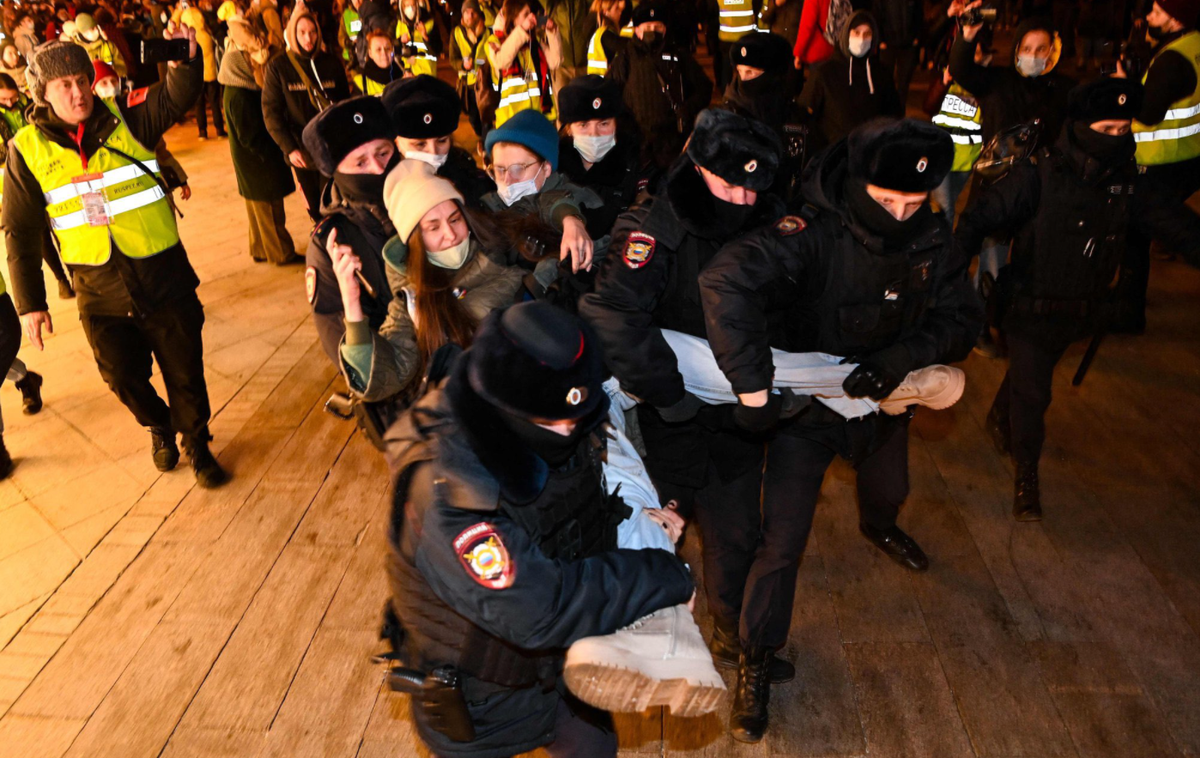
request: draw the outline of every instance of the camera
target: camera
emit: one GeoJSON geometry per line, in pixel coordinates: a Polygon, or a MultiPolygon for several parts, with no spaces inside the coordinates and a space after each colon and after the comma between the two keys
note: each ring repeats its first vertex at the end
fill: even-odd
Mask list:
{"type": "Polygon", "coordinates": [[[966,11],[958,16],[959,22],[964,26],[972,26],[984,23],[992,23],[998,18],[998,11],[995,7],[985,6],[979,6],[966,11]]]}

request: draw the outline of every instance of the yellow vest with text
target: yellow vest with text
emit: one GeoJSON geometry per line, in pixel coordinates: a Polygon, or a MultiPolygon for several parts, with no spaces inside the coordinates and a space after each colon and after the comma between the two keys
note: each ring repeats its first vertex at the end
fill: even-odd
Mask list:
{"type": "Polygon", "coordinates": [[[426,43],[433,26],[433,20],[423,23],[416,23],[411,26],[403,20],[397,24],[396,35],[397,41],[406,35],[410,37],[410,42],[416,50],[416,55],[404,59],[409,70],[415,75],[426,74],[437,77],[437,57],[430,52],[426,43]]]}
{"type": "Polygon", "coordinates": [[[552,97],[552,93],[542,93],[537,70],[534,63],[532,52],[529,46],[522,48],[507,73],[497,66],[494,57],[500,46],[500,40],[493,34],[487,42],[487,55],[491,72],[493,88],[498,91],[500,97],[495,116],[495,124],[497,128],[521,110],[532,109],[543,113],[552,122],[556,122],[557,117],[552,99],[550,109],[543,112],[543,97],[552,97]],[[520,70],[513,71],[514,66],[520,70]]]}
{"type": "Polygon", "coordinates": [[[944,97],[938,114],[931,121],[949,133],[954,143],[954,157],[951,172],[966,172],[971,170],[981,154],[983,145],[982,130],[982,109],[974,98],[954,81],[944,97]]]}
{"type": "Polygon", "coordinates": [[[481,52],[482,36],[478,44],[472,45],[468,39],[466,30],[460,25],[454,29],[453,42],[457,47],[463,60],[469,59],[473,61],[471,70],[458,70],[458,77],[465,81],[465,85],[472,86],[477,82],[477,71],[485,61],[481,52]]]}
{"type": "Polygon", "coordinates": [[[139,143],[130,131],[113,101],[106,98],[103,103],[119,119],[119,124],[103,145],[88,161],[85,172],[78,152],[51,141],[34,125],[25,126],[12,140],[12,146],[18,150],[43,191],[51,227],[58,241],[63,262],[70,265],[102,265],[110,259],[113,242],[129,258],[147,258],[172,247],[180,241],[173,211],[159,183],[129,160],[106,148],[110,146],[133,157],[157,174],[158,166],[155,153],[139,143]],[[84,212],[80,192],[99,192],[103,194],[108,224],[90,226],[84,212]],[[83,185],[71,180],[84,174],[101,175],[83,185]]]}
{"type": "MultiPolygon", "coordinates": [[[[347,6],[343,12],[342,17],[342,21],[345,35],[352,45],[357,40],[362,28],[362,22],[356,10],[352,7],[347,6]]],[[[351,56],[351,49],[343,48],[343,59],[349,61],[351,56]]]]}
{"type": "Polygon", "coordinates": [[[1170,49],[1184,56],[1194,68],[1197,84],[1189,95],[1171,104],[1163,121],[1152,126],[1143,124],[1135,120],[1131,126],[1137,146],[1136,158],[1139,165],[1149,166],[1176,163],[1200,156],[1200,32],[1192,30],[1167,44],[1157,55],[1170,49]]]}

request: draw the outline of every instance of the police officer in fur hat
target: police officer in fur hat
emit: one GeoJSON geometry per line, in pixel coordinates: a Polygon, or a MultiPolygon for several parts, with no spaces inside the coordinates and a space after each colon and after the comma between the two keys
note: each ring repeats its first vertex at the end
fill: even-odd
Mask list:
{"type": "Polygon", "coordinates": [[[579,319],[540,301],[493,311],[482,323],[472,344],[441,381],[389,430],[389,457],[396,472],[390,535],[391,605],[406,638],[400,650],[418,734],[437,756],[497,758],[545,747],[550,757],[615,758],[618,743],[608,714],[591,709],[567,694],[562,682],[563,650],[581,638],[611,633],[655,611],[690,601],[694,589],[687,567],[673,554],[660,549],[616,550],[616,525],[629,509],[617,495],[606,492],[601,467],[608,405],[601,345],[592,329],[579,319]]]}
{"type": "Polygon", "coordinates": [[[392,82],[382,93],[382,102],[393,122],[397,136],[396,143],[402,157],[420,160],[433,165],[439,176],[453,182],[470,208],[482,208],[481,197],[495,190],[495,184],[477,165],[473,156],[453,143],[453,135],[458,126],[462,106],[454,87],[432,76],[424,74],[392,82]]]}
{"type": "Polygon", "coordinates": [[[747,742],[761,739],[768,722],[770,652],[786,643],[798,570],[826,469],[836,455],[846,459],[856,468],[861,532],[870,542],[909,570],[924,571],[929,563],[919,546],[895,524],[908,491],[907,442],[909,415],[876,414],[850,421],[815,402],[789,421],[780,395],[769,393],[774,371],[770,347],[838,355],[858,365],[843,383],[847,396],[884,399],[915,369],[966,358],[982,326],[982,309],[966,279],[966,260],[956,253],[946,221],[930,210],[928,196],[950,169],[954,146],[946,133],[925,121],[882,119],[864,125],[814,158],[805,174],[804,197],[810,202],[799,215],[790,215],[725,247],[698,276],[707,332],[716,360],[740,399],[734,415],[745,429],[775,430],[769,444],[761,510],[755,499],[722,500],[719,524],[705,532],[706,553],[711,542],[722,557],[721,565],[704,565],[710,605],[736,613],[742,654],[731,725],[734,737],[747,742]]]}
{"type": "Polygon", "coordinates": [[[1019,521],[1037,521],[1042,517],[1038,463],[1045,434],[1044,415],[1051,401],[1051,384],[1055,366],[1071,343],[1094,332],[1100,320],[1106,319],[1115,277],[1124,252],[1127,234],[1136,227],[1141,233],[1169,240],[1194,254],[1200,234],[1196,216],[1184,206],[1161,203],[1143,191],[1146,179],[1138,174],[1131,124],[1142,106],[1143,87],[1132,80],[1105,78],[1077,88],[1069,95],[1067,120],[1058,141],[1011,169],[1007,176],[974,198],[959,221],[956,233],[965,254],[978,253],[982,238],[1002,230],[1014,231],[1011,262],[998,281],[999,308],[990,309],[993,322],[1008,343],[1009,368],[986,420],[998,452],[1012,456],[1015,468],[1013,515],[1019,521]]]}
{"type": "Polygon", "coordinates": [[[306,293],[324,350],[334,364],[339,366],[338,349],[345,331],[345,308],[333,267],[332,251],[338,246],[347,248],[362,261],[363,291],[360,301],[363,319],[376,331],[383,323],[392,297],[381,250],[396,232],[384,206],[383,189],[388,172],[400,162],[393,123],[379,97],[361,96],[339,102],[312,119],[302,132],[303,143],[322,175],[332,178],[321,193],[321,219],[313,229],[306,254],[306,293]]]}
{"type": "MultiPolygon", "coordinates": [[[[719,553],[709,550],[721,528],[717,514],[726,510],[759,512],[764,448],[761,438],[747,436],[720,406],[708,406],[685,389],[676,358],[660,331],[667,328],[704,338],[707,329],[700,303],[699,276],[723,245],[784,215],[783,201],[768,192],[780,164],[781,150],[777,136],[768,127],[725,110],[712,109],[701,112],[686,151],[672,166],[657,193],[620,216],[614,228],[611,249],[601,266],[594,292],[582,298],[579,311],[595,327],[605,345],[609,367],[627,393],[642,401],[637,413],[647,451],[646,466],[664,501],[676,500],[683,514],[695,511],[706,540],[705,567],[710,607],[717,625],[712,648],[717,665],[727,667],[738,665],[737,609],[712,588],[711,579],[722,573],[719,553]]],[[[771,655],[767,658],[773,682],[787,681],[795,675],[792,665],[771,655]]]]}

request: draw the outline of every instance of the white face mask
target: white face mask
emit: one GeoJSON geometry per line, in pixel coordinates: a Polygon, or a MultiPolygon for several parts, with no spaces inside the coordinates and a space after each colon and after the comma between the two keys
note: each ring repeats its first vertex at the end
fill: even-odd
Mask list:
{"type": "Polygon", "coordinates": [[[497,184],[497,192],[500,198],[504,201],[505,205],[510,207],[522,198],[532,195],[537,194],[539,190],[536,181],[541,170],[539,166],[538,174],[535,174],[533,178],[506,186],[497,184]]]}
{"type": "Polygon", "coordinates": [[[575,148],[585,161],[594,164],[600,162],[609,153],[616,143],[615,133],[614,135],[593,136],[583,135],[574,136],[573,143],[575,148]]]}
{"type": "Polygon", "coordinates": [[[454,246],[441,251],[426,253],[427,259],[433,264],[441,268],[456,270],[460,268],[469,257],[471,237],[468,233],[461,242],[454,246]]]}
{"type": "Polygon", "coordinates": [[[113,98],[117,96],[117,87],[104,85],[106,86],[96,86],[95,95],[103,99],[113,98]]]}
{"type": "Polygon", "coordinates": [[[404,158],[418,160],[426,163],[432,166],[436,169],[440,169],[448,160],[449,154],[438,154],[426,152],[412,151],[405,153],[404,158]]]}
{"type": "Polygon", "coordinates": [[[873,39],[871,38],[858,38],[849,40],[848,45],[849,52],[855,57],[860,58],[865,57],[870,51],[873,39]]]}
{"type": "Polygon", "coordinates": [[[411,20],[415,17],[416,13],[416,9],[410,6],[403,9],[403,13],[406,18],[411,20]]]}
{"type": "Polygon", "coordinates": [[[1047,59],[1035,56],[1017,56],[1016,68],[1018,72],[1027,77],[1036,77],[1042,75],[1046,69],[1047,59]]]}

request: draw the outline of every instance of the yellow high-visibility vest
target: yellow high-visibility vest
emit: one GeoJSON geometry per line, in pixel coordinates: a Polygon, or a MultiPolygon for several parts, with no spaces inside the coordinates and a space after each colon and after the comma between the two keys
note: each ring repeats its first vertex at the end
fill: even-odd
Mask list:
{"type": "Polygon", "coordinates": [[[719,23],[718,38],[721,42],[732,42],[738,40],[745,34],[756,30],[756,20],[753,5],[753,0],[718,0],[719,23]]]}
{"type": "Polygon", "coordinates": [[[458,70],[458,77],[465,80],[465,85],[472,86],[477,82],[477,71],[486,60],[481,49],[483,38],[479,40],[477,44],[472,45],[469,40],[465,29],[460,25],[454,29],[453,41],[457,45],[463,60],[471,59],[474,63],[471,70],[458,70]]]}
{"type": "Polygon", "coordinates": [[[396,37],[399,41],[405,35],[410,37],[410,42],[416,50],[416,55],[404,59],[409,70],[415,75],[427,74],[431,76],[437,76],[437,57],[431,53],[427,45],[428,35],[432,32],[433,20],[423,23],[417,23],[411,26],[403,20],[397,24],[396,37]]]}
{"type": "Polygon", "coordinates": [[[369,78],[364,74],[359,74],[356,81],[361,92],[366,95],[376,96],[381,95],[384,90],[386,85],[379,83],[374,80],[369,78]]]}
{"type": "MultiPolygon", "coordinates": [[[[1192,66],[1197,75],[1197,85],[1189,95],[1171,104],[1163,121],[1152,126],[1133,120],[1132,129],[1137,146],[1136,155],[1138,164],[1146,166],[1176,163],[1200,156],[1200,32],[1194,30],[1186,33],[1163,47],[1155,57],[1168,50],[1172,50],[1184,56],[1192,66]]],[[[1153,65],[1153,60],[1147,70],[1147,76],[1153,65]]]]}
{"type": "Polygon", "coordinates": [[[932,122],[948,132],[954,144],[955,151],[951,171],[958,172],[970,171],[981,154],[983,145],[982,130],[982,110],[979,105],[957,82],[953,82],[944,97],[938,114],[933,117],[932,122]]]}
{"type": "Polygon", "coordinates": [[[589,42],[587,50],[587,74],[594,74],[602,76],[606,75],[608,68],[608,60],[602,42],[602,36],[610,30],[604,27],[600,27],[592,36],[589,42]]]}
{"type": "Polygon", "coordinates": [[[507,72],[501,70],[494,57],[499,50],[501,43],[494,33],[489,37],[485,47],[491,74],[493,88],[499,93],[499,102],[496,110],[495,125],[498,127],[521,110],[531,109],[543,112],[543,98],[550,98],[551,108],[544,113],[551,122],[555,122],[557,117],[556,110],[553,106],[553,93],[543,93],[531,50],[528,46],[522,49],[515,60],[515,66],[511,66],[507,72]]]}
{"type": "Polygon", "coordinates": [[[86,172],[78,152],[51,141],[34,125],[23,127],[11,141],[42,188],[52,230],[57,237],[63,262],[70,265],[102,265],[110,259],[113,242],[129,258],[146,258],[171,248],[180,241],[173,211],[156,177],[159,171],[154,151],[142,146],[129,130],[113,100],[104,98],[103,103],[119,120],[118,126],[96,153],[87,160],[86,172]],[[82,194],[92,192],[102,193],[107,224],[91,225],[84,211],[82,194]],[[109,148],[119,150],[138,160],[155,174],[148,175],[134,163],[109,148]],[[98,176],[85,182],[71,181],[85,174],[98,176]]]}

